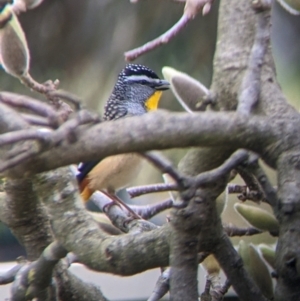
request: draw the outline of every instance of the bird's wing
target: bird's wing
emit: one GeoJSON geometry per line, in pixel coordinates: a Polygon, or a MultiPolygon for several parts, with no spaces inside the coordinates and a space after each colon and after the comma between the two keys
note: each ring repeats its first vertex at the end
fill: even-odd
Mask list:
{"type": "Polygon", "coordinates": [[[78,166],[78,174],[76,175],[79,186],[79,187],[81,194],[82,197],[85,202],[87,202],[93,193],[94,191],[91,190],[88,185],[89,183],[87,176],[92,169],[100,162],[98,161],[89,161],[91,162],[80,163],[78,166]]]}
{"type": "Polygon", "coordinates": [[[81,163],[78,165],[78,174],[76,175],[78,183],[81,184],[88,174],[99,162],[99,160],[95,161],[92,161],[81,163]]]}
{"type": "Polygon", "coordinates": [[[104,119],[107,120],[115,120],[124,117],[128,114],[128,110],[127,109],[122,103],[120,105],[120,102],[113,99],[112,99],[108,101],[105,107],[104,119]]]}

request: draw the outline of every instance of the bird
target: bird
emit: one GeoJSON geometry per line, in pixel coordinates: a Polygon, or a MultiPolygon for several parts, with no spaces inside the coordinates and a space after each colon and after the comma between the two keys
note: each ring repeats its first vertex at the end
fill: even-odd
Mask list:
{"type": "MultiPolygon", "coordinates": [[[[135,116],[142,115],[150,111],[156,110],[163,91],[169,89],[170,85],[168,81],[159,78],[155,72],[146,66],[138,64],[127,64],[119,74],[112,92],[105,105],[103,118],[105,122],[112,122],[121,118],[127,118],[131,116],[135,116]]],[[[128,186],[137,176],[142,166],[142,157],[135,153],[129,153],[109,156],[99,161],[93,161],[81,163],[78,167],[77,179],[82,198],[86,203],[94,192],[99,190],[108,196],[114,201],[122,205],[136,217],[138,217],[131,209],[116,196],[116,192],[121,189],[128,186]]]]}

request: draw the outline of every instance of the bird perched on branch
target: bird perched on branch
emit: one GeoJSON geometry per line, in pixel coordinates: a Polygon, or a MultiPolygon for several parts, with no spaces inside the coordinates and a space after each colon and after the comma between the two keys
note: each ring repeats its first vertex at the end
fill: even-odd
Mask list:
{"type": "MultiPolygon", "coordinates": [[[[169,83],[165,80],[160,79],[151,69],[142,65],[132,64],[128,64],[120,73],[111,95],[106,103],[104,111],[104,120],[111,121],[126,117],[141,115],[153,110],[157,109],[158,104],[163,90],[169,89],[169,83]]],[[[79,172],[77,177],[83,201],[87,201],[96,190],[100,190],[118,202],[115,192],[120,189],[126,187],[132,180],[136,178],[141,168],[142,159],[137,153],[130,153],[106,157],[105,159],[98,161],[93,161],[79,164],[79,172]]],[[[130,209],[125,205],[128,210],[130,209]]]]}

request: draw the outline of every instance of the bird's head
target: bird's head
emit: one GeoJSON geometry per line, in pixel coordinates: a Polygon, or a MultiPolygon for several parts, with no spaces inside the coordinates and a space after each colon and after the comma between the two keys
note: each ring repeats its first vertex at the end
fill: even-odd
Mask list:
{"type": "Polygon", "coordinates": [[[156,73],[149,68],[145,66],[137,64],[129,64],[120,72],[117,85],[122,85],[125,89],[124,94],[125,98],[131,102],[135,102],[143,105],[147,111],[153,110],[157,109],[160,98],[163,91],[169,89],[170,83],[167,81],[159,78],[156,73]]]}

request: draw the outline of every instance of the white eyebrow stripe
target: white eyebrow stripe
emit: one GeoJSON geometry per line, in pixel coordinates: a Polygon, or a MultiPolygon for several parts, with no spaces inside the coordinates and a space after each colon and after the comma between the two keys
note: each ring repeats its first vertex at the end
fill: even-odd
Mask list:
{"type": "Polygon", "coordinates": [[[150,83],[157,83],[161,81],[158,79],[156,79],[150,78],[144,75],[131,75],[126,77],[126,81],[132,81],[136,82],[141,81],[146,81],[150,83]]]}

